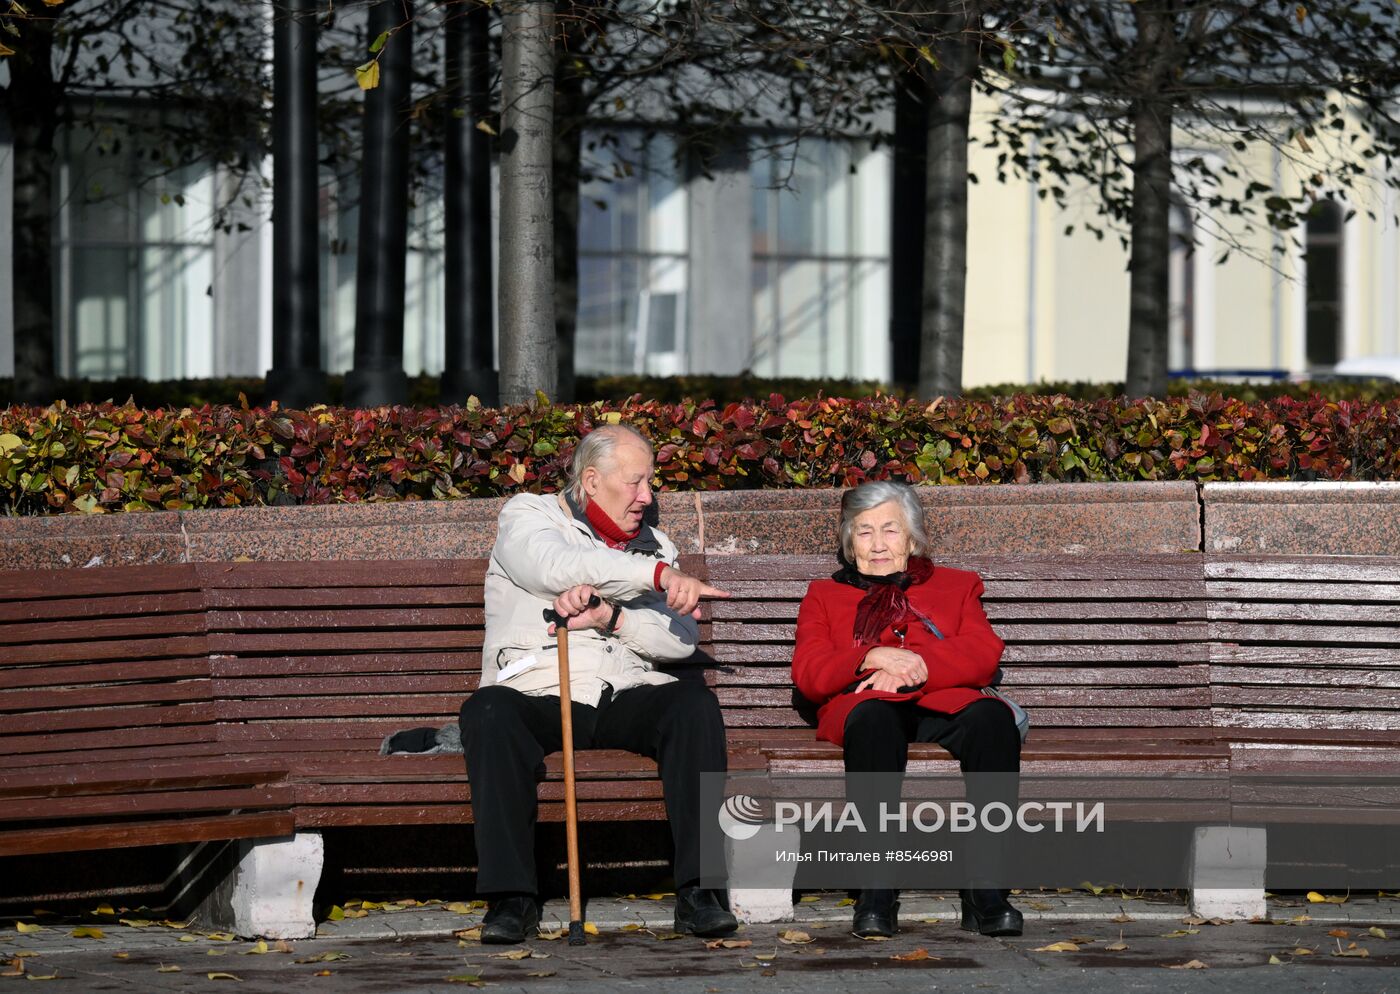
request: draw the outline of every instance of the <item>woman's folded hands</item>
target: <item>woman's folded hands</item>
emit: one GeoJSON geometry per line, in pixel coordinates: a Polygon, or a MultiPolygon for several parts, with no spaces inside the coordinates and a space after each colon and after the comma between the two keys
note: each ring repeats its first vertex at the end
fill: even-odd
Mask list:
{"type": "Polygon", "coordinates": [[[923,686],[929,676],[925,661],[919,654],[911,650],[887,646],[876,646],[867,653],[857,673],[866,677],[855,688],[855,693],[871,689],[891,693],[907,692],[923,686]]]}

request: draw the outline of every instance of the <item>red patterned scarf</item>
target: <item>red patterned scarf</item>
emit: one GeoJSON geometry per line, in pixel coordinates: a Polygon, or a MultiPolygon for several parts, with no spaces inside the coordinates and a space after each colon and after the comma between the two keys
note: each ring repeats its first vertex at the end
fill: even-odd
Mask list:
{"type": "Polygon", "coordinates": [[[860,573],[853,565],[847,565],[832,577],[836,580],[867,591],[857,608],[853,631],[854,645],[877,644],[883,632],[890,626],[909,622],[915,618],[905,592],[910,585],[925,582],[933,574],[934,564],[926,557],[914,556],[909,559],[905,571],[884,576],[874,576],[860,573]]]}

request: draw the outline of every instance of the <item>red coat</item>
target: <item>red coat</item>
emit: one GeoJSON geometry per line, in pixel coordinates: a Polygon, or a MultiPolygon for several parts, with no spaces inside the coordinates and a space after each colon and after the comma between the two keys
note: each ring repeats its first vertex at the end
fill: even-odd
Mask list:
{"type": "MultiPolygon", "coordinates": [[[[980,602],[984,587],[980,577],[972,572],[936,566],[926,582],[912,585],[905,591],[910,604],[934,622],[945,637],[941,640],[918,622],[907,625],[904,647],[922,655],[930,675],[921,689],[902,694],[868,690],[857,693],[843,693],[857,677],[857,670],[872,645],[854,646],[853,629],[857,607],[866,591],[828,579],[813,581],[799,608],[792,678],[800,692],[819,707],[817,737],[841,745],[847,716],[857,704],[867,699],[916,700],[920,707],[949,714],[983,698],[979,690],[991,683],[1005,645],[992,629],[980,602]]],[[[900,640],[889,627],[881,635],[879,645],[900,647],[900,640]]]]}

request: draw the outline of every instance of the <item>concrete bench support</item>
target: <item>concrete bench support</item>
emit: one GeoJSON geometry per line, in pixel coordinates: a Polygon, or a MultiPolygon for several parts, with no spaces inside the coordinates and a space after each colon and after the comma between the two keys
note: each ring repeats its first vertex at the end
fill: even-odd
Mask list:
{"type": "Polygon", "coordinates": [[[1190,905],[1194,914],[1203,918],[1248,919],[1266,916],[1264,880],[1267,858],[1266,829],[1234,826],[1213,826],[1195,829],[1191,852],[1191,874],[1190,905]]]}
{"type": "Polygon", "coordinates": [[[726,854],[729,877],[729,907],[741,923],[765,923],[790,921],[794,918],[793,891],[797,864],[774,864],[774,850],[794,848],[794,832],[790,829],[780,835],[772,823],[758,827],[755,835],[742,839],[726,839],[726,854]],[[749,886],[734,886],[735,881],[745,882],[749,886]]]}
{"type": "Polygon", "coordinates": [[[233,868],[202,903],[197,912],[200,921],[215,929],[232,932],[243,938],[297,939],[314,937],[316,929],[313,913],[313,899],[323,867],[324,845],[320,832],[303,832],[284,838],[240,841],[236,845],[233,868]]]}

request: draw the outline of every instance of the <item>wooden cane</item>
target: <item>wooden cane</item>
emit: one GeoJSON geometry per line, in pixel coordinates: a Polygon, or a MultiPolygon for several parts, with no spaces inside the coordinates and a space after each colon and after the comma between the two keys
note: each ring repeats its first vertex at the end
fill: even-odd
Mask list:
{"type": "Polygon", "coordinates": [[[568,650],[568,634],[567,619],[561,617],[551,609],[545,609],[544,618],[556,626],[564,768],[564,783],[566,818],[566,840],[570,917],[567,942],[571,945],[585,945],[585,935],[582,919],[574,756],[572,730],[571,695],[568,650]]]}

